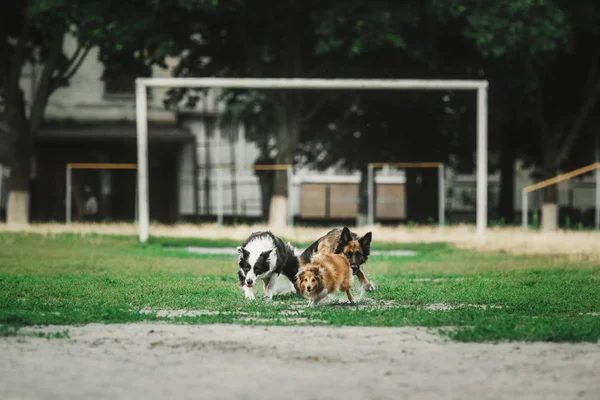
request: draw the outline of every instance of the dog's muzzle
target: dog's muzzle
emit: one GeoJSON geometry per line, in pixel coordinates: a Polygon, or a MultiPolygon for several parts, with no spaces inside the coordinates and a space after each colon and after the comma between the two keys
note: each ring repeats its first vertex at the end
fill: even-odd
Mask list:
{"type": "Polygon", "coordinates": [[[251,287],[253,283],[253,280],[251,279],[247,279],[246,281],[246,285],[249,287],[251,287]]]}
{"type": "Polygon", "coordinates": [[[356,275],[360,268],[360,265],[351,265],[351,268],[353,275],[356,275]]]}
{"type": "Polygon", "coordinates": [[[306,291],[310,293],[312,291],[312,287],[310,286],[306,286],[306,291]]]}

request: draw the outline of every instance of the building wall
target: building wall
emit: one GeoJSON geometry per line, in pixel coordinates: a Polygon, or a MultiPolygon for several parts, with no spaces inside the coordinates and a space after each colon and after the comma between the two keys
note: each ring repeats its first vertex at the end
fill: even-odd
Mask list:
{"type": "MultiPolygon", "coordinates": [[[[217,214],[217,205],[220,201],[223,205],[223,213],[227,216],[234,215],[252,217],[261,217],[261,198],[259,182],[253,170],[254,162],[260,154],[256,145],[246,139],[243,125],[235,127],[236,135],[233,141],[211,118],[197,114],[191,114],[181,118],[182,123],[196,138],[196,143],[185,148],[179,160],[179,209],[181,215],[194,215],[194,150],[197,162],[198,216],[213,216],[217,214]],[[222,179],[222,195],[219,194],[219,179],[222,179]]],[[[358,186],[361,174],[349,173],[333,168],[320,172],[305,168],[295,168],[293,182],[293,199],[294,215],[309,218],[313,216],[306,208],[311,202],[313,207],[318,200],[307,192],[322,185],[323,191],[328,186],[331,191],[331,218],[352,218],[356,213],[358,186]]],[[[377,199],[378,213],[382,218],[404,218],[405,212],[403,185],[405,177],[403,171],[385,170],[377,172],[376,179],[379,195],[377,199]],[[398,196],[398,204],[393,203],[393,196],[398,196]],[[398,178],[385,181],[382,177],[398,178]]]]}
{"type": "Polygon", "coordinates": [[[233,196],[237,197],[235,213],[253,216],[260,216],[260,192],[257,178],[252,168],[255,160],[259,154],[258,148],[252,143],[246,142],[243,126],[238,126],[234,128],[237,132],[237,140],[231,141],[220,127],[211,120],[201,117],[189,117],[182,120],[182,124],[196,137],[196,143],[187,147],[183,153],[179,163],[179,173],[180,213],[186,215],[193,215],[194,193],[194,151],[196,152],[198,188],[198,214],[203,215],[215,215],[220,197],[218,190],[218,181],[222,176],[223,182],[223,197],[222,201],[225,214],[229,215],[233,214],[233,196]]]}
{"type": "MultiPolygon", "coordinates": [[[[218,193],[219,165],[222,165],[223,193],[222,199],[224,215],[240,215],[259,217],[261,213],[259,182],[252,169],[253,162],[259,155],[259,149],[245,138],[243,126],[239,126],[237,139],[232,143],[217,125],[212,134],[207,134],[209,122],[199,114],[188,118],[183,124],[196,136],[196,149],[198,164],[198,214],[203,215],[217,215],[216,205],[220,198],[218,193]],[[236,207],[234,211],[233,181],[235,183],[236,207]]],[[[350,173],[334,168],[321,172],[305,168],[296,168],[293,181],[294,199],[294,215],[302,217],[309,217],[324,213],[324,205],[315,204],[324,200],[326,187],[332,189],[331,207],[336,208],[343,203],[345,211],[338,216],[347,217],[349,207],[355,210],[357,188],[360,176],[357,172],[350,173]]],[[[377,191],[376,218],[411,219],[406,211],[404,182],[405,176],[404,171],[387,168],[376,172],[377,191]],[[384,183],[384,176],[396,177],[397,181],[384,183]]],[[[476,174],[455,174],[450,170],[446,170],[446,208],[448,212],[474,212],[476,205],[476,174]]],[[[581,180],[576,178],[559,184],[559,201],[561,205],[570,205],[581,210],[594,207],[595,183],[593,176],[588,176],[581,180]]],[[[179,167],[180,175],[179,194],[180,214],[185,215],[193,214],[194,183],[193,150],[190,145],[182,154],[179,167]]],[[[519,163],[516,168],[514,201],[517,212],[521,209],[521,192],[524,187],[536,183],[530,177],[531,170],[522,169],[519,163]]],[[[489,205],[493,210],[499,204],[500,173],[489,174],[489,205]]],[[[541,208],[541,190],[530,194],[530,209],[541,208]]],[[[430,211],[437,216],[437,209],[430,211]]],[[[335,217],[335,212],[329,216],[335,217]]]]}
{"type": "MultiPolygon", "coordinates": [[[[593,173],[558,183],[559,205],[572,207],[583,210],[595,207],[595,178],[593,173]]],[[[448,206],[449,210],[470,211],[475,211],[476,189],[476,173],[455,175],[450,170],[447,176],[447,186],[452,193],[448,200],[448,206]]],[[[539,181],[531,178],[532,169],[523,168],[521,163],[517,162],[515,170],[515,183],[514,200],[515,210],[522,210],[522,189],[539,181]]],[[[497,207],[499,202],[500,173],[489,174],[488,180],[489,188],[489,204],[491,208],[497,207]]],[[[528,201],[530,211],[536,208],[541,209],[542,203],[542,190],[537,190],[529,194],[528,201]]]]}
{"type": "MultiPolygon", "coordinates": [[[[95,121],[120,120],[135,121],[135,103],[134,92],[130,97],[124,96],[115,96],[105,93],[104,83],[101,79],[105,66],[99,61],[99,48],[92,48],[75,75],[71,78],[69,86],[57,89],[50,97],[44,118],[52,120],[59,120],[68,119],[78,121],[95,121]]],[[[175,113],[163,110],[162,103],[166,89],[152,89],[152,97],[148,99],[148,111],[149,119],[155,121],[175,121],[175,113]]],[[[24,66],[21,82],[21,86],[24,91],[26,100],[30,105],[42,67],[29,64],[24,66]]],[[[70,56],[77,48],[77,40],[70,35],[66,35],[64,46],[65,53],[70,56]]],[[[169,69],[165,70],[158,67],[153,68],[153,77],[170,76],[170,70],[175,64],[176,60],[168,59],[169,69]]]]}

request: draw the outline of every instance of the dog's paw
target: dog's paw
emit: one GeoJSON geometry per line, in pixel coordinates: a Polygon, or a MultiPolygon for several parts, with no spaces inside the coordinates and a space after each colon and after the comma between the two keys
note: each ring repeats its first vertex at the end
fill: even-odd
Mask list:
{"type": "Polygon", "coordinates": [[[243,286],[243,290],[245,298],[248,299],[254,299],[255,297],[253,289],[247,286],[243,286]]]}
{"type": "Polygon", "coordinates": [[[371,292],[376,290],[376,288],[370,281],[369,283],[363,286],[365,290],[371,292]]]}

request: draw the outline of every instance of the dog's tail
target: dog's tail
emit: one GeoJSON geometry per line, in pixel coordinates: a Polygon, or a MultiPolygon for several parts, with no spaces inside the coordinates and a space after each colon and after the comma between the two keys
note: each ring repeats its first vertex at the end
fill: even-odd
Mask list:
{"type": "Polygon", "coordinates": [[[301,253],[301,251],[296,248],[288,241],[289,242],[285,243],[286,251],[287,249],[288,254],[292,255],[295,257],[299,256],[301,253]]]}

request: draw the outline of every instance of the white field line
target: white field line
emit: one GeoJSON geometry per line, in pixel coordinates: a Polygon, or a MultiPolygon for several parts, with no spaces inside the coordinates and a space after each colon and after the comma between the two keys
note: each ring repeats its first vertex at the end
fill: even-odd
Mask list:
{"type": "MultiPolygon", "coordinates": [[[[237,255],[238,253],[237,248],[230,248],[224,247],[220,248],[214,247],[198,247],[190,246],[185,248],[186,251],[193,253],[201,254],[228,255],[237,255]]],[[[376,256],[380,255],[387,256],[414,256],[418,254],[417,252],[409,250],[372,250],[370,255],[376,256]]],[[[175,247],[171,247],[170,250],[179,250],[180,248],[175,247]]],[[[299,249],[300,254],[304,249],[299,249]]]]}
{"type": "MultiPolygon", "coordinates": [[[[495,309],[505,308],[505,306],[498,305],[472,304],[457,304],[437,303],[418,305],[403,304],[392,300],[374,300],[365,298],[359,301],[353,306],[348,304],[345,298],[331,296],[312,309],[313,312],[318,314],[321,310],[331,307],[343,306],[351,309],[355,308],[360,310],[373,311],[384,310],[398,308],[405,308],[420,309],[432,311],[449,311],[464,308],[495,309]]],[[[243,316],[249,320],[260,317],[261,312],[229,311],[219,311],[202,309],[198,310],[176,309],[157,309],[145,308],[140,310],[140,314],[156,314],[157,317],[164,318],[172,318],[223,315],[243,316]]],[[[278,318],[283,320],[296,321],[305,311],[309,306],[303,302],[290,305],[292,309],[279,312],[278,318]]],[[[585,315],[600,315],[600,313],[588,313],[585,315]]],[[[277,304],[280,302],[274,301],[272,302],[277,304]]]]}

